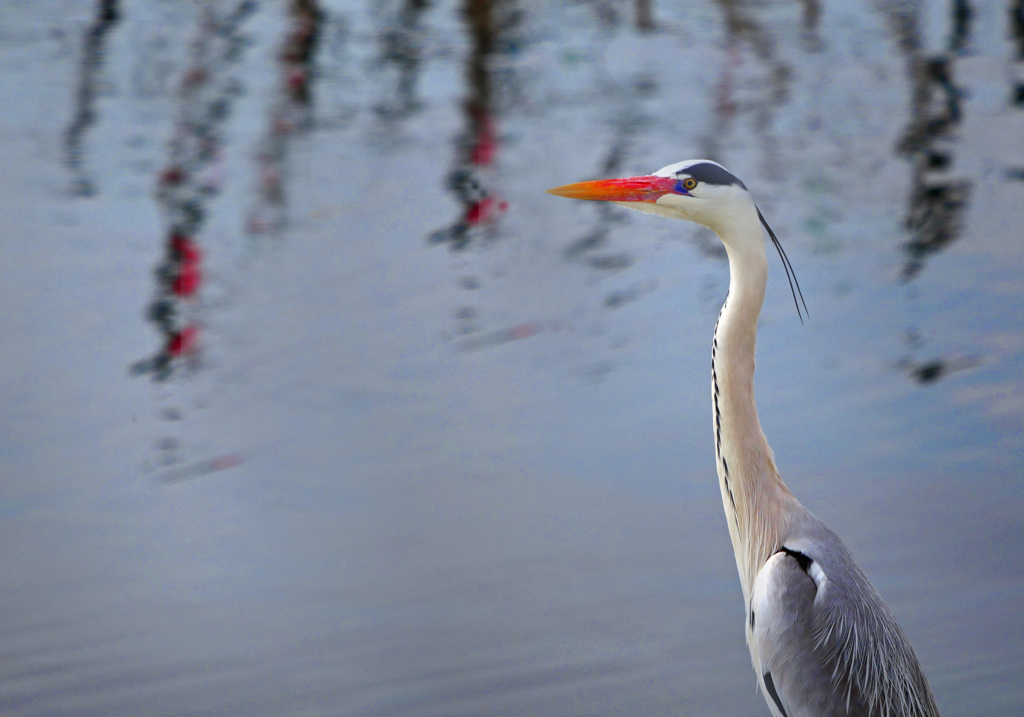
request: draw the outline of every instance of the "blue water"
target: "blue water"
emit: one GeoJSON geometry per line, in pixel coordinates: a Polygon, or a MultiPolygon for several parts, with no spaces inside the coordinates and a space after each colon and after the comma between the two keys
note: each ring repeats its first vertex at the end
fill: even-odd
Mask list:
{"type": "Polygon", "coordinates": [[[775,259],[759,333],[757,387],[761,420],[791,490],[843,537],[908,632],[945,714],[1017,715],[1024,704],[1021,600],[1024,596],[1024,383],[1024,243],[1024,102],[1018,99],[1024,41],[1004,5],[972,6],[968,24],[940,4],[862,3],[654,3],[649,31],[628,3],[324,2],[309,65],[293,55],[303,20],[285,3],[209,1],[205,7],[139,0],[117,3],[117,20],[103,22],[96,2],[13,3],[0,18],[0,204],[4,257],[0,265],[0,708],[5,714],[460,715],[766,714],[743,642],[743,608],[714,473],[709,396],[709,338],[729,280],[717,238],[693,226],[544,195],[543,189],[592,177],[644,174],[688,157],[711,156],[744,179],[794,263],[811,313],[802,326],[775,259]],[[201,251],[198,290],[181,295],[156,274],[192,271],[168,246],[176,228],[201,251]],[[171,338],[195,325],[193,348],[171,356],[171,338]],[[180,184],[165,172],[190,158],[180,184]]]}

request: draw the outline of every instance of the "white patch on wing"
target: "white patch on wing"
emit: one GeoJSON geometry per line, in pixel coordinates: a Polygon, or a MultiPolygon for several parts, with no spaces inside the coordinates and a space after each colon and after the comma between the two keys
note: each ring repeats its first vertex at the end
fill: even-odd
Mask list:
{"type": "Polygon", "coordinates": [[[769,633],[771,626],[778,622],[779,617],[776,613],[778,606],[777,590],[779,591],[777,569],[787,556],[780,552],[771,556],[758,572],[754,583],[751,601],[751,610],[754,615],[753,625],[750,629],[752,647],[757,657],[760,673],[770,670],[770,666],[765,664],[766,648],[770,639],[769,633]]]}
{"type": "Polygon", "coordinates": [[[754,623],[751,628],[748,621],[750,646],[759,678],[759,684],[767,705],[774,717],[791,717],[805,713],[794,709],[793,696],[787,694],[787,689],[792,689],[792,651],[794,644],[795,614],[786,611],[793,609],[794,590],[801,591],[810,600],[811,586],[806,583],[807,577],[797,567],[797,559],[780,549],[767,560],[756,575],[751,598],[751,609],[754,614],[754,623]]]}
{"type": "Polygon", "coordinates": [[[815,584],[819,594],[823,591],[828,581],[828,579],[825,573],[817,561],[812,561],[808,569],[808,575],[811,577],[815,584]]]}
{"type": "Polygon", "coordinates": [[[776,553],[769,558],[758,572],[754,583],[751,608],[755,614],[755,622],[768,621],[767,613],[770,609],[771,596],[770,591],[773,581],[772,573],[779,563],[785,557],[785,553],[776,553]]]}

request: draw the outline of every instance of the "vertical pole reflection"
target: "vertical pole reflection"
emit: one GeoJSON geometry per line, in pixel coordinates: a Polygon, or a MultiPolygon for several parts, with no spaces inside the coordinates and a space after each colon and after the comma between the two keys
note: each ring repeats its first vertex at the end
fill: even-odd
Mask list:
{"type": "Polygon", "coordinates": [[[431,234],[427,240],[433,244],[446,244],[454,251],[466,250],[477,232],[491,227],[507,209],[507,203],[492,187],[490,172],[496,163],[499,147],[495,97],[498,91],[492,71],[495,55],[509,51],[514,46],[509,40],[520,19],[518,11],[510,0],[464,0],[461,12],[469,35],[470,49],[466,65],[468,95],[462,104],[466,127],[455,142],[455,162],[446,179],[447,189],[453,193],[461,205],[460,214],[452,224],[431,234]]]}
{"type": "MultiPolygon", "coordinates": [[[[717,0],[723,13],[729,46],[737,48],[743,44],[748,45],[761,65],[768,70],[770,98],[767,106],[774,107],[780,105],[788,98],[792,70],[785,62],[777,57],[774,39],[769,31],[755,19],[756,9],[746,0],[717,0]]],[[[814,13],[808,10],[806,22],[816,22],[814,13]]],[[[768,122],[761,121],[762,126],[768,122]]]]}
{"type": "MultiPolygon", "coordinates": [[[[905,223],[911,238],[904,247],[907,258],[902,274],[904,280],[911,280],[921,271],[928,256],[939,252],[959,237],[972,187],[971,181],[956,176],[954,172],[955,152],[960,136],[959,129],[962,119],[961,92],[954,82],[955,56],[952,52],[928,55],[923,51],[916,8],[893,8],[888,11],[891,24],[907,57],[912,91],[910,112],[911,118],[896,149],[911,162],[912,187],[905,223]]],[[[969,40],[966,18],[970,15],[958,10],[962,2],[953,7],[951,47],[965,47],[969,40]]]]}
{"type": "MultiPolygon", "coordinates": [[[[923,270],[927,257],[942,251],[960,236],[972,189],[971,181],[956,174],[955,163],[963,115],[962,92],[955,82],[956,59],[970,44],[971,7],[966,0],[958,0],[951,5],[948,51],[930,54],[923,49],[917,5],[894,4],[883,7],[891,28],[906,56],[911,89],[910,119],[896,150],[911,163],[912,182],[905,222],[910,238],[904,245],[906,259],[901,275],[902,281],[909,282],[923,270]]],[[[935,357],[920,359],[913,356],[926,344],[918,327],[912,326],[905,331],[908,355],[897,362],[897,367],[917,383],[924,385],[934,383],[954,372],[968,369],[978,364],[977,357],[935,357]]]]}
{"type": "MultiPolygon", "coordinates": [[[[212,198],[219,194],[226,178],[226,123],[236,97],[244,91],[236,72],[246,43],[241,26],[258,8],[256,0],[237,0],[224,9],[216,3],[207,4],[199,11],[196,27],[187,52],[187,64],[179,80],[175,100],[175,119],[165,164],[157,178],[157,201],[165,217],[164,254],[155,271],[156,287],[145,314],[160,335],[156,353],[130,366],[132,375],[146,375],[163,384],[184,369],[196,369],[200,364],[201,318],[201,293],[205,280],[205,252],[203,231],[213,206],[212,198]]],[[[158,440],[158,465],[167,466],[183,461],[180,423],[184,417],[179,396],[166,393],[160,416],[179,428],[158,440]]],[[[222,466],[234,465],[238,461],[216,463],[222,466]]]]}
{"type": "Polygon", "coordinates": [[[158,381],[168,380],[179,366],[197,366],[200,333],[199,294],[203,280],[203,252],[200,236],[207,217],[211,198],[218,194],[225,177],[224,126],[234,99],[243,90],[233,71],[238,62],[245,42],[239,27],[257,8],[255,0],[240,0],[230,12],[220,16],[211,5],[201,13],[195,37],[189,48],[188,66],[182,75],[178,90],[175,127],[170,141],[167,164],[158,176],[157,199],[168,223],[164,243],[164,256],[155,271],[156,289],[147,311],[147,317],[160,333],[160,347],[154,355],[135,363],[130,370],[133,375],[147,374],[158,381]]]}
{"type": "Polygon", "coordinates": [[[285,227],[286,209],[285,177],[288,140],[301,130],[309,127],[312,123],[313,87],[315,76],[315,56],[325,19],[325,13],[316,0],[292,0],[289,10],[289,22],[278,58],[280,65],[280,82],[272,102],[268,127],[257,154],[258,178],[255,201],[246,218],[246,229],[251,235],[272,234],[280,231],[285,227]]]}
{"type": "MultiPolygon", "coordinates": [[[[1020,111],[1024,111],[1024,0],[1009,0],[1008,17],[1009,32],[1012,48],[1011,55],[1011,74],[1010,105],[1020,111]]],[[[1010,167],[1007,171],[1007,177],[1013,180],[1024,181],[1024,166],[1010,167]]]]}
{"type": "Polygon", "coordinates": [[[381,48],[376,65],[378,71],[394,71],[394,83],[386,83],[384,97],[375,107],[375,111],[384,118],[406,118],[422,107],[416,93],[416,86],[422,61],[423,46],[421,22],[424,13],[430,6],[430,0],[404,0],[400,8],[387,18],[385,27],[381,30],[380,37],[381,48]]]}
{"type": "Polygon", "coordinates": [[[973,11],[968,0],[953,0],[952,11],[952,23],[949,48],[951,53],[962,54],[968,49],[973,11]]]}
{"type": "Polygon", "coordinates": [[[1009,21],[1011,41],[1015,46],[1014,55],[1014,69],[1015,75],[1011,92],[1012,104],[1017,107],[1024,108],[1024,0],[1010,0],[1009,15],[1009,21]]]}
{"type": "Polygon", "coordinates": [[[636,28],[642,32],[650,32],[656,29],[656,24],[653,12],[653,0],[635,0],[636,18],[636,28]]]}
{"type": "Polygon", "coordinates": [[[73,173],[72,192],[79,196],[90,196],[96,193],[95,183],[89,176],[85,167],[83,143],[86,131],[95,120],[95,102],[97,78],[102,68],[104,53],[103,43],[107,33],[119,19],[119,0],[98,0],[96,20],[86,30],[76,92],[75,113],[65,133],[66,164],[73,173]]]}
{"type": "MultiPolygon", "coordinates": [[[[229,117],[237,98],[245,92],[242,56],[251,39],[244,33],[245,21],[261,8],[257,0],[208,2],[201,10],[175,97],[175,121],[165,164],[157,179],[157,200],[166,219],[164,255],[155,271],[156,286],[146,314],[160,335],[157,352],[131,366],[130,372],[178,388],[182,383],[169,380],[200,369],[203,355],[209,356],[202,328],[210,324],[210,297],[205,288],[210,214],[233,210],[232,201],[213,202],[226,183],[235,181],[237,175],[228,171],[226,154],[231,145],[229,117]]],[[[326,15],[317,0],[290,0],[276,55],[275,76],[268,113],[267,128],[257,151],[255,199],[246,217],[249,233],[270,232],[282,226],[285,196],[284,173],[288,139],[310,124],[313,99],[314,61],[326,15]]],[[[234,453],[198,462],[185,463],[180,440],[169,436],[158,441],[160,466],[180,465],[164,472],[163,481],[172,482],[235,466],[242,459],[234,453]]],[[[180,421],[185,417],[179,406],[164,405],[160,414],[166,421],[180,421]]]]}
{"type": "MultiPolygon", "coordinates": [[[[793,70],[778,53],[774,37],[766,25],[758,20],[757,14],[763,7],[748,0],[716,0],[722,12],[726,35],[727,57],[721,68],[715,91],[715,120],[701,140],[704,156],[712,159],[721,158],[721,145],[730,133],[738,116],[749,118],[752,122],[762,150],[766,174],[777,174],[787,166],[777,154],[779,145],[772,136],[776,111],[789,100],[793,70]],[[750,80],[743,76],[752,72],[762,73],[755,81],[764,90],[753,94],[749,100],[743,100],[738,89],[750,80]],[[751,54],[754,61],[753,69],[747,64],[751,54]]],[[[820,48],[822,43],[817,34],[817,6],[814,0],[804,2],[804,41],[812,51],[820,48]]]]}

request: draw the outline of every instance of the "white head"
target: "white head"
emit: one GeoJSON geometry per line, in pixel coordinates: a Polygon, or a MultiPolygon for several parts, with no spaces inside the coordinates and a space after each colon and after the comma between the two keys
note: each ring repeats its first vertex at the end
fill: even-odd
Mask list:
{"type": "MultiPolygon", "coordinates": [[[[764,257],[764,242],[760,226],[767,230],[782,259],[792,290],[795,279],[784,250],[758,209],[743,182],[720,164],[707,159],[694,159],[669,165],[648,176],[590,181],[567,185],[548,190],[551,194],[580,199],[610,201],[625,207],[656,215],[692,221],[712,229],[720,238],[730,252],[737,251],[742,255],[757,254],[764,257]]],[[[800,287],[797,283],[794,293],[794,302],[800,287]]]]}

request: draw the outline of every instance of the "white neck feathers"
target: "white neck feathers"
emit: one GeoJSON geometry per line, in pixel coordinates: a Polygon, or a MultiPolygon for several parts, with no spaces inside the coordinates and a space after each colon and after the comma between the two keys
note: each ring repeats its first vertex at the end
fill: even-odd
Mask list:
{"type": "Polygon", "coordinates": [[[755,402],[753,386],[757,324],[764,298],[767,279],[767,259],[760,225],[755,213],[730,226],[716,227],[727,249],[730,268],[730,290],[716,326],[712,352],[712,401],[717,465],[723,502],[745,598],[749,601],[756,571],[777,547],[776,543],[785,528],[789,511],[786,504],[794,500],[778,475],[772,452],[761,429],[755,402]],[[751,235],[759,238],[756,242],[750,240],[751,235]]]}

